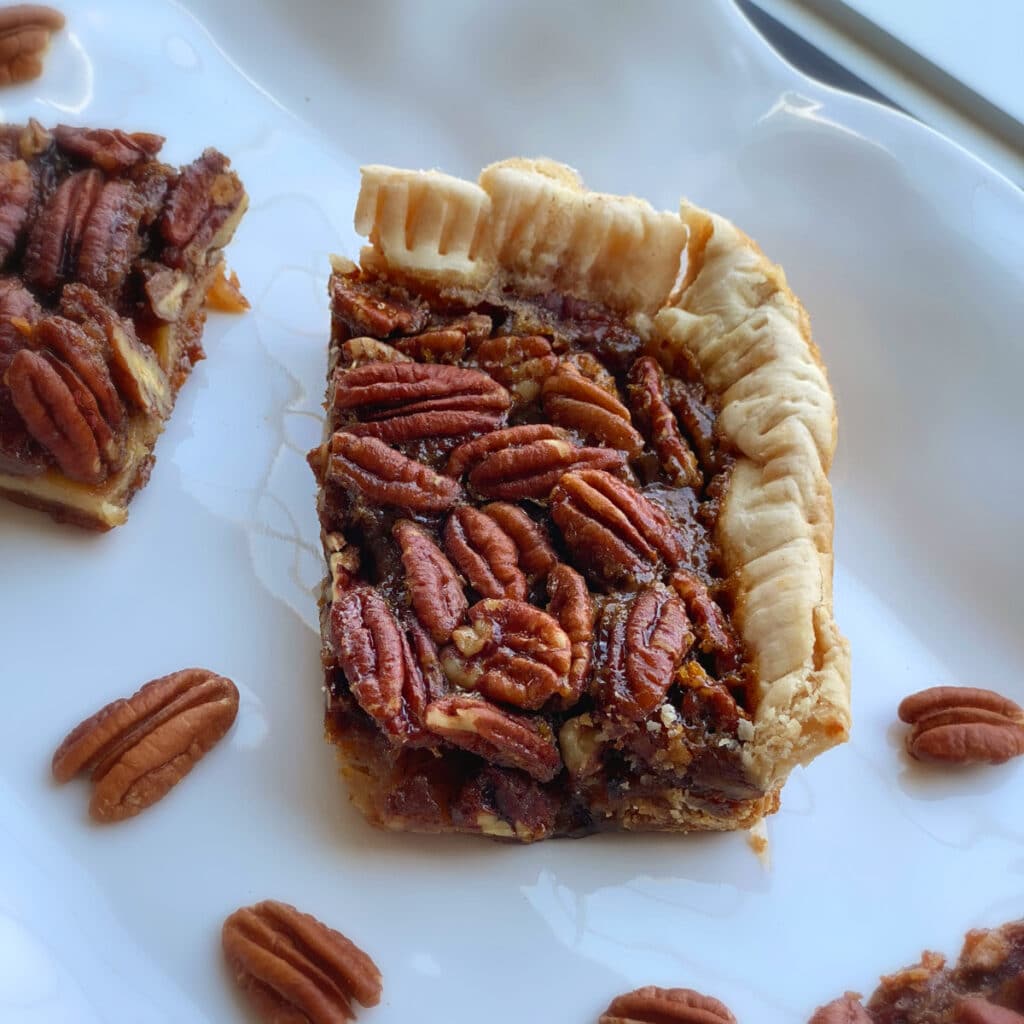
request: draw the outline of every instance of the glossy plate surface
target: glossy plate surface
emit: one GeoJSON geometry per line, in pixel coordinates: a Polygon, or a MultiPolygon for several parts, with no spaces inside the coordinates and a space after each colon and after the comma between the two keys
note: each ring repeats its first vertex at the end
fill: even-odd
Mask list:
{"type": "Polygon", "coordinates": [[[473,3],[332,5],[207,3],[195,18],[182,5],[72,2],[40,82],[0,93],[3,115],[165,132],[167,158],[182,162],[212,144],[232,156],[253,201],[228,255],[254,305],[248,317],[210,317],[206,351],[159,446],[156,470],[123,529],[93,537],[5,504],[0,515],[2,720],[0,750],[0,1018],[7,1024],[244,1021],[219,955],[219,924],[236,906],[271,897],[292,902],[342,929],[377,958],[385,977],[385,1001],[366,1021],[590,1022],[616,993],[644,983],[691,986],[723,998],[743,1022],[790,1024],[849,987],[869,992],[881,972],[913,961],[923,947],[954,951],[964,930],[1024,915],[1024,764],[941,776],[912,766],[902,757],[894,707],[905,693],[937,682],[991,685],[1024,702],[1021,612],[1024,406],[1024,203],[1019,192],[961,151],[907,119],[810,83],[778,60],[729,4],[587,5],[493,4],[485,18],[473,3]],[[592,188],[635,193],[671,209],[681,193],[736,220],[781,264],[809,310],[839,400],[841,444],[835,468],[837,618],[854,645],[854,740],[793,776],[769,828],[770,866],[756,858],[745,836],[601,837],[522,849],[469,840],[379,834],[349,808],[322,732],[314,590],[322,572],[306,449],[318,441],[326,338],[328,251],[358,252],[351,219],[361,161],[441,168],[472,177],[483,164],[511,154],[548,154],[578,167],[592,188]],[[85,784],[51,785],[48,757],[71,724],[147,679],[195,663],[235,678],[243,699],[235,730],[161,805],[117,827],[90,826],[85,784]]]}

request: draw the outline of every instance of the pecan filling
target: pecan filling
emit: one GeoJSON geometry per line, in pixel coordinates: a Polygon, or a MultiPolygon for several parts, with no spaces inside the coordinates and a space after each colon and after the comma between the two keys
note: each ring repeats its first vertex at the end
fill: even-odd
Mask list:
{"type": "Polygon", "coordinates": [[[476,831],[523,840],[643,825],[645,814],[706,828],[765,795],[744,776],[742,742],[750,736],[754,687],[730,615],[729,587],[722,577],[713,531],[732,458],[715,429],[716,413],[694,368],[677,366],[667,374],[631,326],[604,309],[557,294],[528,299],[510,294],[470,307],[448,296],[417,294],[358,270],[332,277],[332,338],[327,441],[310,456],[321,485],[319,512],[331,568],[323,620],[329,735],[338,746],[355,796],[372,819],[395,828],[476,831]]]}
{"type": "MultiPolygon", "coordinates": [[[[223,156],[211,149],[180,172],[157,160],[164,139],[153,134],[59,126],[50,132],[33,120],[26,126],[0,125],[0,473],[21,477],[39,476],[51,468],[74,483],[97,489],[124,470],[138,478],[125,484],[125,491],[145,481],[138,454],[130,455],[132,423],[141,419],[157,423],[170,413],[176,391],[203,352],[198,342],[203,298],[221,263],[220,251],[245,208],[245,192],[223,156]]],[[[142,447],[150,446],[155,430],[146,429],[142,447]]]]}
{"type": "Polygon", "coordinates": [[[878,987],[864,1004],[856,994],[850,993],[818,1009],[811,1019],[811,1024],[829,1024],[834,1021],[862,1024],[1020,1024],[1024,1017],[1024,921],[1017,920],[993,929],[978,929],[967,932],[959,958],[955,964],[948,964],[943,956],[934,952],[924,952],[919,963],[883,977],[878,987]]]}

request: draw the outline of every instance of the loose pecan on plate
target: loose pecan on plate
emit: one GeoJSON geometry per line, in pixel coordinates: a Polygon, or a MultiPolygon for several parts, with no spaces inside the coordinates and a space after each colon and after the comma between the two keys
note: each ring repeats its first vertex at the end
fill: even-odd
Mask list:
{"type": "Polygon", "coordinates": [[[57,782],[66,782],[81,772],[88,772],[95,786],[89,813],[98,822],[115,822],[135,815],[161,799],[229,729],[237,714],[239,692],[230,680],[204,669],[184,669],[146,684],[130,698],[116,700],[77,726],[59,746],[52,758],[52,773],[57,782]]]}
{"type": "Polygon", "coordinates": [[[49,43],[51,34],[63,28],[66,19],[60,12],[48,6],[29,4],[19,4],[0,9],[0,85],[20,83],[37,78],[42,72],[42,56],[49,43]]]}
{"type": "Polygon", "coordinates": [[[918,760],[961,765],[976,763],[1000,764],[1014,757],[1024,755],[1024,710],[1012,700],[990,690],[968,687],[941,686],[923,690],[904,699],[898,709],[899,718],[912,726],[905,740],[908,753],[918,760]]]}
{"type": "Polygon", "coordinates": [[[678,988],[667,989],[654,986],[646,986],[617,997],[599,1019],[599,1024],[736,1024],[736,1019],[726,1006],[718,1000],[690,989],[678,988]]]}
{"type": "Polygon", "coordinates": [[[222,930],[222,949],[238,986],[247,994],[261,1019],[269,1024],[306,1021],[324,1024],[354,1020],[353,1000],[365,1007],[377,1006],[382,995],[381,973],[372,959],[344,935],[288,904],[270,900],[237,910],[225,920],[222,930]]]}

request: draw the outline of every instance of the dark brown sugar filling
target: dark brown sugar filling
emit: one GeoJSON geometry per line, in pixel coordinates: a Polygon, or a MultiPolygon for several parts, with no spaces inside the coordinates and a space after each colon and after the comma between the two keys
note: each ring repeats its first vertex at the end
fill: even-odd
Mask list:
{"type": "Polygon", "coordinates": [[[333,274],[327,442],[310,456],[321,487],[319,513],[331,571],[322,606],[328,735],[338,746],[354,797],[373,821],[400,829],[477,831],[523,839],[586,833],[655,815],[668,828],[699,815],[708,827],[735,814],[736,805],[764,797],[743,772],[740,746],[751,734],[753,682],[730,617],[729,591],[714,540],[715,521],[733,459],[716,429],[716,411],[695,368],[682,358],[665,372],[627,323],[602,307],[557,294],[526,298],[510,293],[470,303],[451,294],[424,294],[355,270],[333,274]],[[665,797],[684,792],[685,807],[665,797]]]}

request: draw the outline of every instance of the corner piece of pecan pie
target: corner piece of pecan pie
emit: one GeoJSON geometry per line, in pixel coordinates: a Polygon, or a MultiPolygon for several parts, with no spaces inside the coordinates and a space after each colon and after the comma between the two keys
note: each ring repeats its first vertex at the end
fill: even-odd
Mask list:
{"type": "Polygon", "coordinates": [[[0,495],[83,527],[106,530],[125,522],[129,500],[146,483],[154,461],[154,447],[181,387],[202,354],[206,297],[224,278],[223,252],[247,207],[247,194],[225,156],[209,148],[193,163],[177,170],[157,159],[164,140],[159,135],[58,125],[51,132],[32,120],[27,126],[0,125],[0,495]]]}
{"type": "Polygon", "coordinates": [[[607,830],[686,830],[747,828],[776,809],[787,773],[847,737],[850,723],[848,646],[833,621],[831,462],[837,433],[833,399],[805,313],[778,269],[730,222],[684,202],[679,213],[657,212],[641,200],[587,192],[571,169],[550,161],[513,159],[489,166],[476,184],[433,172],[364,167],[355,221],[367,241],[359,265],[335,256],[330,286],[332,320],[325,442],[309,456],[320,485],[319,512],[330,571],[321,602],[328,733],[356,804],[374,824],[398,830],[475,833],[521,841],[607,830]]]}

